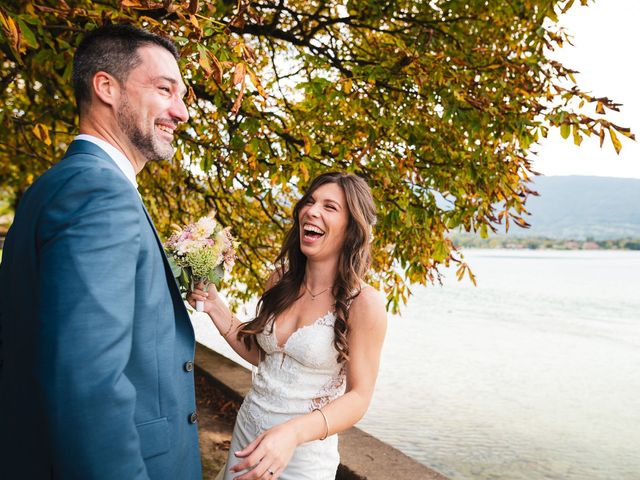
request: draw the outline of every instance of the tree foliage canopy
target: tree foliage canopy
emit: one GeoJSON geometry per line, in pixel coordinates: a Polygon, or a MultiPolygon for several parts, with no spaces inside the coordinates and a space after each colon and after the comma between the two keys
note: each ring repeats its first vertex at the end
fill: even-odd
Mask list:
{"type": "Polygon", "coordinates": [[[532,170],[529,159],[533,145],[553,127],[579,144],[584,136],[597,135],[620,149],[619,135],[633,137],[629,130],[608,122],[605,110],[619,108],[609,98],[592,96],[579,88],[571,68],[552,60],[552,52],[569,41],[569,33],[558,27],[558,16],[588,0],[518,0],[499,2],[480,0],[236,0],[199,1],[109,0],[15,0],[0,8],[0,178],[16,200],[34,178],[59,159],[76,132],[77,121],[70,81],[73,52],[83,31],[108,22],[129,22],[171,37],[180,47],[191,118],[179,135],[175,161],[147,165],[140,181],[141,191],[161,233],[168,236],[172,223],[183,223],[214,208],[223,224],[232,227],[241,244],[234,276],[236,297],[245,298],[259,291],[289,223],[291,208],[302,186],[319,173],[335,169],[356,172],[369,180],[379,207],[379,223],[374,232],[374,281],[384,285],[393,309],[407,297],[409,283],[438,279],[437,265],[458,263],[460,276],[470,271],[448,236],[449,229],[462,228],[485,235],[500,224],[527,226],[523,218],[532,170]]]}

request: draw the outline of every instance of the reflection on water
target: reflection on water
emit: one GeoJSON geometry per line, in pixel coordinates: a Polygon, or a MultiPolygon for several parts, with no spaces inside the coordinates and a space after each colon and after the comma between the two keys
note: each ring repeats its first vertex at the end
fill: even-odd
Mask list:
{"type": "MultiPolygon", "coordinates": [[[[513,480],[523,479],[576,480],[638,480],[640,476],[640,252],[545,252],[478,250],[465,253],[478,279],[479,286],[456,282],[452,271],[442,287],[418,287],[401,317],[391,317],[378,383],[371,408],[358,426],[454,479],[513,480]]],[[[194,319],[199,340],[224,354],[234,356],[205,319],[194,319]]]]}

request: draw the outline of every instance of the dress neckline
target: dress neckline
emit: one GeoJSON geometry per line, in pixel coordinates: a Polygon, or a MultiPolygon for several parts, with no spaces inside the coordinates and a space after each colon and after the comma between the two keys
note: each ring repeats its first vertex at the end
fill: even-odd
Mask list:
{"type": "Polygon", "coordinates": [[[335,316],[335,310],[329,310],[328,312],[314,320],[314,321],[308,324],[303,325],[294,330],[284,342],[281,346],[276,333],[276,322],[274,317],[272,324],[272,328],[271,333],[273,336],[276,348],[280,351],[284,351],[287,345],[292,338],[297,334],[303,330],[314,326],[329,316],[335,316]]]}

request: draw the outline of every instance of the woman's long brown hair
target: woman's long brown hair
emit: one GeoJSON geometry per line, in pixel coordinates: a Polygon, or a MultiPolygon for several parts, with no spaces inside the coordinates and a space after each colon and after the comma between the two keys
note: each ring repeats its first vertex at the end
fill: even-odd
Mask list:
{"type": "Polygon", "coordinates": [[[238,333],[238,339],[243,341],[250,350],[256,344],[256,334],[263,332],[271,319],[276,317],[287,309],[301,296],[300,291],[304,279],[307,260],[300,247],[300,231],[299,212],[313,193],[323,184],[334,183],[341,187],[345,195],[349,216],[344,242],[332,291],[335,301],[334,345],[338,353],[338,362],[348,361],[349,305],[360,292],[362,280],[370,265],[370,241],[371,229],[376,221],[376,208],[370,190],[366,182],[357,175],[338,172],[331,172],[316,177],[303,196],[296,204],[293,211],[293,225],[287,234],[280,252],[275,262],[280,277],[273,286],[264,292],[257,305],[257,315],[253,320],[244,324],[238,333]]]}

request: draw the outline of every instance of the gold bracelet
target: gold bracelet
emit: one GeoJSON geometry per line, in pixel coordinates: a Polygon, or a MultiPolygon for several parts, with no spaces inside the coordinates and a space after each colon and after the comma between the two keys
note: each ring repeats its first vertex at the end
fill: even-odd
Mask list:
{"type": "Polygon", "coordinates": [[[325,433],[323,437],[319,438],[321,441],[326,439],[329,434],[329,423],[327,418],[323,411],[319,408],[314,408],[313,411],[319,411],[322,416],[324,420],[326,429],[325,433]]]}
{"type": "Polygon", "coordinates": [[[225,333],[223,334],[223,338],[227,339],[227,337],[231,331],[233,327],[234,323],[235,315],[231,314],[231,319],[229,327],[225,333]]]}

